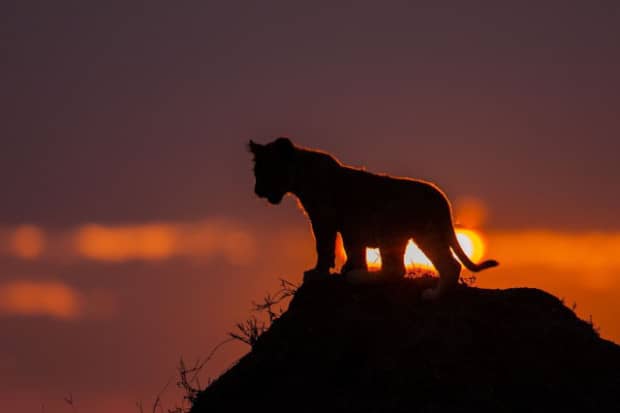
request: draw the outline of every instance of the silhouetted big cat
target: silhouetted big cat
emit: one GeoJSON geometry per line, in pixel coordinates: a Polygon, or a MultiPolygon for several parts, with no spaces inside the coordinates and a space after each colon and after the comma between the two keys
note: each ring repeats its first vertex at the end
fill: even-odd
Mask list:
{"type": "Polygon", "coordinates": [[[376,174],[344,165],[329,154],[296,146],[287,138],[281,138],[264,145],[249,141],[249,149],[254,154],[255,194],[273,204],[279,204],[287,193],[295,194],[310,218],[316,244],[317,260],[315,267],[304,273],[304,281],[324,278],[335,265],[335,244],[337,232],[341,234],[347,258],[341,272],[345,276],[367,270],[366,263],[366,247],[380,248],[383,268],[378,276],[396,280],[406,275],[403,258],[408,240],[412,238],[437,269],[440,276],[438,287],[424,292],[424,298],[432,299],[443,295],[458,283],[461,267],[459,261],[470,270],[475,272],[498,265],[496,261],[488,260],[476,265],[469,259],[458,243],[453,224],[450,204],[443,192],[433,184],[421,180],[376,174]]]}

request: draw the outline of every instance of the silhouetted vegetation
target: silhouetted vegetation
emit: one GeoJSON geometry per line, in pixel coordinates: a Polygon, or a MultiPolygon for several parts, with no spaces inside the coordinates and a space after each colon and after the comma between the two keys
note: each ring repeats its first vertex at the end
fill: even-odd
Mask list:
{"type": "Polygon", "coordinates": [[[260,314],[266,314],[267,320],[260,319],[253,315],[243,322],[236,324],[237,331],[228,333],[230,337],[240,341],[253,347],[261,336],[270,326],[276,319],[280,317],[284,310],[281,306],[276,309],[276,307],[294,295],[298,288],[298,286],[288,280],[280,279],[280,289],[274,294],[269,293],[264,297],[262,302],[257,303],[253,302],[252,312],[260,314]]]}
{"type": "Polygon", "coordinates": [[[68,395],[63,398],[63,399],[67,405],[69,405],[73,413],[77,413],[77,408],[72,393],[69,393],[68,395]]]}
{"type": "MultiPolygon", "coordinates": [[[[200,376],[204,368],[213,358],[220,348],[234,340],[238,340],[253,347],[259,338],[270,326],[273,322],[283,314],[284,310],[283,306],[285,302],[293,296],[299,287],[294,283],[284,279],[280,279],[280,288],[274,293],[269,293],[259,302],[252,302],[252,314],[247,320],[236,324],[237,331],[229,333],[229,337],[216,345],[205,358],[196,360],[193,364],[189,365],[181,357],[177,370],[178,378],[176,384],[183,394],[182,404],[166,411],[170,413],[186,413],[190,410],[200,392],[212,382],[208,379],[206,385],[201,384],[200,376]]],[[[164,412],[161,397],[168,388],[170,383],[167,383],[157,395],[151,404],[150,409],[151,413],[164,412]]],[[[76,410],[72,395],[65,397],[66,403],[76,410]]],[[[136,405],[139,412],[144,413],[145,409],[143,401],[138,401],[136,405]]]]}
{"type": "MultiPolygon", "coordinates": [[[[151,406],[150,412],[153,413],[159,412],[160,413],[165,413],[162,405],[162,400],[161,398],[163,394],[168,388],[170,384],[169,380],[164,387],[160,391],[156,396],[151,406]]],[[[142,401],[137,401],[136,406],[140,413],[144,413],[144,405],[142,401]]],[[[175,413],[178,411],[176,410],[169,410],[168,413],[175,413]]],[[[182,413],[186,410],[178,410],[179,413],[182,413]]]]}

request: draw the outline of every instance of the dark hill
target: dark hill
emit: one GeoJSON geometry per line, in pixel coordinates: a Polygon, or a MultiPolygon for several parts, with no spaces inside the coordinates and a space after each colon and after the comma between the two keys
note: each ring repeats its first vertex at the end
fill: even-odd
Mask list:
{"type": "Polygon", "coordinates": [[[368,412],[547,411],[620,411],[620,346],[600,338],[590,324],[579,319],[555,297],[540,290],[527,288],[491,290],[462,286],[451,296],[434,303],[421,302],[421,291],[435,281],[428,279],[405,280],[393,284],[351,285],[335,278],[331,281],[307,283],[298,290],[285,313],[260,338],[250,353],[197,396],[192,413],[231,412],[322,412],[368,412]]]}

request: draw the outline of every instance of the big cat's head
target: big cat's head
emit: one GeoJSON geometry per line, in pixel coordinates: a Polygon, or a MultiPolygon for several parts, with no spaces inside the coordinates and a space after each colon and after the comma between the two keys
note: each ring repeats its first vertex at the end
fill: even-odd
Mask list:
{"type": "Polygon", "coordinates": [[[280,137],[274,141],[263,145],[254,142],[250,140],[248,147],[250,151],[254,156],[255,194],[261,198],[265,198],[272,204],[279,204],[286,193],[291,191],[292,177],[292,171],[294,162],[295,148],[292,143],[288,138],[280,137]]]}

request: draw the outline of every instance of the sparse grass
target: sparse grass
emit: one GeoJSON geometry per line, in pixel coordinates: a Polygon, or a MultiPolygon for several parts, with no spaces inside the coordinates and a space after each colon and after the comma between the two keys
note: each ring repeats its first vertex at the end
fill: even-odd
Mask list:
{"type": "MultiPolygon", "coordinates": [[[[600,337],[600,326],[596,325],[593,320],[591,313],[588,317],[588,320],[583,320],[588,324],[589,324],[592,329],[597,336],[600,337]]],[[[570,308],[572,312],[576,314],[577,312],[577,304],[574,300],[570,308]]],[[[560,300],[564,305],[564,298],[560,298],[560,300]]]]}
{"type": "Polygon", "coordinates": [[[438,275],[432,271],[428,269],[418,267],[414,267],[412,268],[408,268],[406,273],[405,276],[407,278],[416,278],[433,277],[437,277],[438,275]]]}
{"type": "MultiPolygon", "coordinates": [[[[156,412],[164,413],[164,412],[162,404],[161,397],[165,391],[166,391],[170,384],[171,380],[170,379],[162,389],[157,395],[153,402],[151,409],[151,413],[158,413],[156,412]]],[[[144,408],[143,403],[144,402],[140,401],[136,403],[136,405],[140,413],[144,413],[144,408]]]]}
{"type": "Polygon", "coordinates": [[[243,322],[238,323],[236,324],[237,332],[230,332],[229,335],[232,339],[238,340],[253,347],[256,343],[261,335],[266,331],[268,327],[265,322],[260,321],[254,315],[243,322]]]}
{"type": "Polygon", "coordinates": [[[72,411],[75,413],[77,413],[77,409],[75,403],[72,393],[69,393],[69,395],[63,398],[66,403],[70,406],[72,411]]]}
{"type": "Polygon", "coordinates": [[[466,286],[473,287],[477,281],[477,277],[474,273],[470,273],[468,274],[462,274],[459,280],[461,284],[468,285],[466,286]]]}
{"type": "Polygon", "coordinates": [[[283,307],[274,308],[287,299],[293,296],[299,287],[295,284],[284,279],[280,279],[280,289],[273,294],[268,293],[260,303],[253,302],[252,312],[260,314],[267,314],[267,320],[262,320],[253,315],[243,322],[236,324],[237,331],[228,333],[230,337],[240,341],[253,347],[264,332],[268,330],[272,323],[280,317],[284,311],[283,307]]]}
{"type": "MultiPolygon", "coordinates": [[[[438,278],[438,274],[427,269],[414,267],[414,268],[408,270],[406,274],[406,278],[438,278]]],[[[459,278],[459,283],[466,286],[473,287],[477,281],[476,273],[462,273],[459,278]]]]}
{"type": "MultiPolygon", "coordinates": [[[[185,413],[189,411],[198,393],[204,389],[200,381],[200,374],[204,368],[220,348],[233,340],[233,338],[227,338],[216,345],[204,359],[199,359],[189,368],[182,357],[177,368],[179,377],[176,384],[184,393],[181,406],[177,406],[173,409],[168,409],[168,413],[185,413]]],[[[208,378],[207,387],[212,381],[208,378]]]]}
{"type": "Polygon", "coordinates": [[[585,321],[590,325],[592,329],[599,338],[600,336],[600,326],[595,325],[591,313],[588,320],[585,321]]]}
{"type": "MultiPolygon", "coordinates": [[[[211,383],[210,378],[204,387],[200,381],[200,375],[203,369],[221,347],[234,340],[238,340],[253,347],[258,339],[285,310],[278,306],[295,294],[299,286],[287,280],[280,279],[280,288],[273,294],[268,293],[261,302],[252,302],[252,313],[266,314],[266,319],[262,320],[253,315],[245,321],[236,324],[237,331],[229,333],[229,337],[216,345],[204,359],[198,359],[192,366],[188,366],[182,357],[177,370],[179,379],[176,384],[184,393],[181,405],[167,410],[170,413],[188,413],[198,394],[211,383]]],[[[161,401],[161,396],[168,387],[169,382],[155,398],[150,413],[164,412],[161,401]]],[[[143,403],[138,401],[137,406],[140,413],[144,413],[143,403]]]]}

